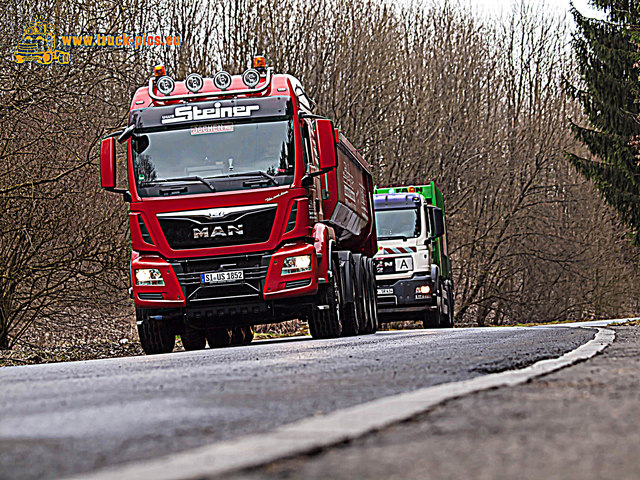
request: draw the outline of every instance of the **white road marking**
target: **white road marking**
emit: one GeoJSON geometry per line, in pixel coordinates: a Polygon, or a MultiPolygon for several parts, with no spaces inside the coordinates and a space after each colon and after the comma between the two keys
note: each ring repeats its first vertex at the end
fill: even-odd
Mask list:
{"type": "MultiPolygon", "coordinates": [[[[155,459],[133,462],[71,477],[75,479],[110,480],[147,479],[161,480],[186,479],[201,479],[259,466],[285,458],[304,454],[357,438],[374,431],[405,420],[427,411],[440,403],[484,390],[521,384],[533,378],[553,372],[593,357],[613,342],[615,338],[615,331],[604,328],[597,328],[595,338],[558,358],[539,361],[526,368],[485,375],[468,380],[433,386],[380,399],[285,425],[267,433],[246,436],[155,459]]],[[[589,326],[587,322],[578,326],[589,326]]]]}

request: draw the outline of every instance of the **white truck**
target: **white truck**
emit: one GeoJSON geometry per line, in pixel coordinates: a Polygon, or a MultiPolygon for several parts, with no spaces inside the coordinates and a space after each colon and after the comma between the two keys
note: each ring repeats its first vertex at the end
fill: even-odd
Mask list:
{"type": "Polygon", "coordinates": [[[433,327],[452,328],[454,323],[454,304],[452,275],[447,246],[447,239],[443,196],[434,181],[426,185],[376,188],[374,198],[374,204],[378,242],[378,251],[374,258],[376,270],[378,315],[381,322],[401,321],[414,319],[421,320],[425,328],[433,327]]]}

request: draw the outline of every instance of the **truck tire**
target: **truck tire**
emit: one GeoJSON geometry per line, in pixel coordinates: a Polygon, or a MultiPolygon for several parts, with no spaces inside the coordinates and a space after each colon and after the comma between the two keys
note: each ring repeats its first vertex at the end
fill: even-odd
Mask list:
{"type": "Polygon", "coordinates": [[[370,297],[371,315],[372,319],[371,324],[371,333],[376,333],[379,327],[379,322],[377,308],[377,290],[375,270],[374,264],[372,258],[368,258],[367,261],[369,277],[369,291],[370,297]]]}
{"type": "Polygon", "coordinates": [[[447,301],[447,308],[448,312],[445,316],[444,313],[441,317],[441,321],[440,328],[454,328],[454,304],[453,293],[452,289],[450,285],[446,285],[447,298],[446,303],[447,301]]]}
{"type": "Polygon", "coordinates": [[[356,285],[356,278],[354,260],[353,256],[350,252],[346,252],[343,256],[345,261],[341,263],[341,278],[342,314],[342,331],[341,336],[354,336],[359,334],[360,326],[360,322],[359,311],[357,306],[358,300],[356,285]]]}
{"type": "Polygon", "coordinates": [[[244,344],[245,333],[244,328],[245,327],[235,327],[231,328],[231,337],[230,344],[231,346],[235,346],[244,344]]]}
{"type": "Polygon", "coordinates": [[[453,328],[453,315],[452,294],[448,286],[439,284],[436,290],[438,293],[437,299],[438,299],[436,310],[425,312],[423,323],[424,328],[453,328]],[[447,313],[445,314],[443,310],[444,303],[447,302],[447,313]],[[444,289],[447,289],[445,299],[444,289]]]}
{"type": "Polygon", "coordinates": [[[369,334],[373,333],[373,316],[370,281],[370,274],[368,271],[368,259],[364,256],[361,261],[362,277],[362,284],[361,288],[362,292],[362,303],[364,315],[363,314],[362,330],[363,328],[362,334],[369,334]]]}
{"type": "Polygon", "coordinates": [[[312,310],[308,321],[310,332],[313,338],[319,339],[339,337],[342,332],[342,325],[339,306],[341,302],[339,281],[340,277],[339,263],[336,259],[332,259],[332,268],[331,281],[327,284],[320,286],[317,298],[317,305],[312,306],[312,310]],[[327,309],[319,309],[318,306],[327,306],[327,309]]]}
{"type": "Polygon", "coordinates": [[[141,346],[146,355],[151,355],[165,353],[169,353],[173,351],[175,344],[175,333],[171,322],[160,320],[150,319],[146,311],[142,309],[136,309],[137,327],[141,346]]]}
{"type": "Polygon", "coordinates": [[[244,337],[243,344],[246,345],[250,344],[254,338],[254,330],[252,326],[246,326],[248,327],[243,327],[244,329],[244,337]]]}
{"type": "Polygon", "coordinates": [[[366,258],[360,254],[354,254],[355,271],[356,293],[356,308],[358,309],[359,321],[359,335],[366,334],[367,325],[370,320],[370,316],[367,292],[367,287],[365,274],[366,264],[366,258]]]}
{"type": "Polygon", "coordinates": [[[190,351],[201,350],[206,347],[206,337],[204,331],[190,326],[186,326],[183,334],[181,337],[183,346],[186,351],[190,351]]]}
{"type": "Polygon", "coordinates": [[[209,328],[206,332],[206,338],[210,348],[217,348],[226,347],[231,344],[232,336],[231,330],[226,328],[209,328]]]}
{"type": "Polygon", "coordinates": [[[246,345],[252,342],[254,335],[253,327],[249,326],[243,327],[233,327],[231,330],[231,339],[230,346],[246,345]]]}

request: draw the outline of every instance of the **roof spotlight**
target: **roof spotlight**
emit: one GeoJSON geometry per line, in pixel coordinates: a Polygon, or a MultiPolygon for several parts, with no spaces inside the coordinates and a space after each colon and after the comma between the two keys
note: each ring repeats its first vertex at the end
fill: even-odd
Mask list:
{"type": "Polygon", "coordinates": [[[257,86],[260,81],[260,74],[256,69],[250,68],[243,73],[242,78],[244,84],[249,88],[253,88],[257,86]]]}
{"type": "Polygon", "coordinates": [[[156,85],[159,91],[166,96],[170,95],[175,88],[175,84],[174,80],[170,77],[166,75],[164,75],[157,80],[156,85]]]}
{"type": "Polygon", "coordinates": [[[232,77],[228,72],[224,71],[219,71],[221,72],[216,73],[213,78],[214,84],[218,89],[223,90],[228,89],[231,85],[232,81],[232,77]]]}
{"type": "Polygon", "coordinates": [[[185,83],[187,87],[192,93],[196,93],[202,89],[204,82],[202,76],[197,73],[192,73],[186,77],[185,83]]]}

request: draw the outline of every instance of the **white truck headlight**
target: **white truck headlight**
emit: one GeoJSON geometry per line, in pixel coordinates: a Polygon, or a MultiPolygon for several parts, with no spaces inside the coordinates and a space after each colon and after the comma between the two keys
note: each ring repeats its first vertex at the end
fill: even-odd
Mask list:
{"type": "Polygon", "coordinates": [[[305,272],[311,270],[311,266],[312,264],[310,255],[302,255],[300,256],[288,257],[284,260],[281,272],[282,275],[284,275],[305,272]]]}
{"type": "Polygon", "coordinates": [[[149,269],[135,269],[135,275],[136,285],[153,286],[164,286],[165,284],[161,274],[159,270],[154,268],[149,269]]]}

